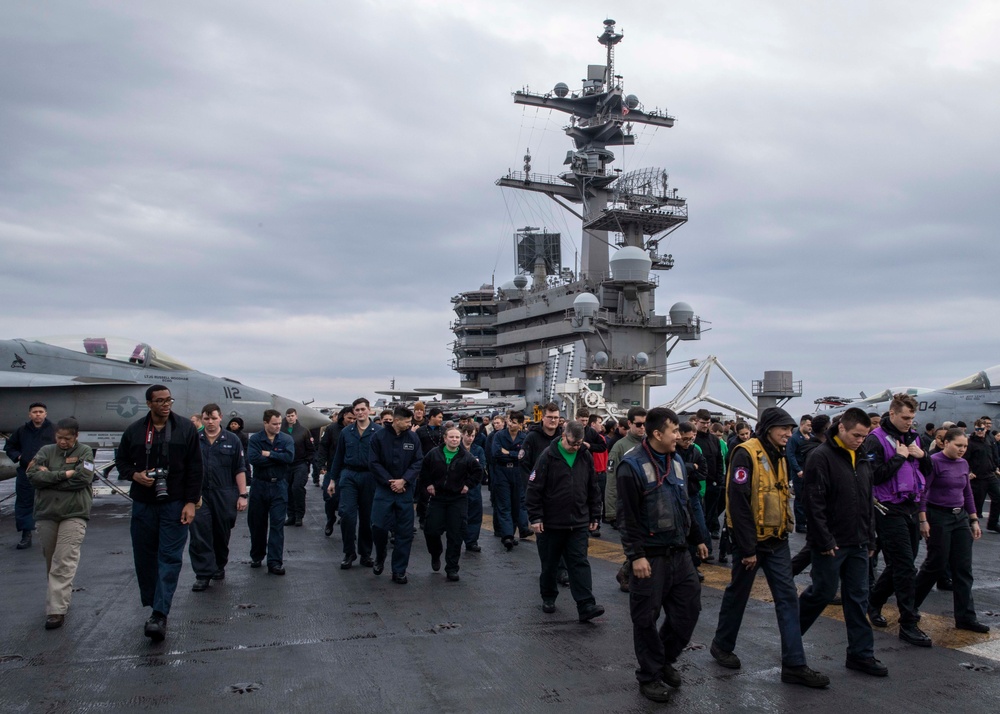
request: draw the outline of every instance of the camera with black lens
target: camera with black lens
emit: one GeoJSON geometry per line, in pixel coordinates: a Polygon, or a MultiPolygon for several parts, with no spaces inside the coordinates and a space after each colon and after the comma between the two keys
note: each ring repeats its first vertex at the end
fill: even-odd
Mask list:
{"type": "Polygon", "coordinates": [[[154,479],[154,484],[155,496],[157,500],[164,500],[168,498],[168,489],[167,485],[168,469],[164,468],[152,468],[147,471],[147,476],[154,479]]]}

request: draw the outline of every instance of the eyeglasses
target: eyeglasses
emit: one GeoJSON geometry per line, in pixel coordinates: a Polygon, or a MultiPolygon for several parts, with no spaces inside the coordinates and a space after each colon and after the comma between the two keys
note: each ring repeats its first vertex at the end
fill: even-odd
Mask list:
{"type": "Polygon", "coordinates": [[[568,437],[565,441],[565,446],[568,448],[576,448],[582,445],[582,441],[571,441],[568,437]]]}
{"type": "Polygon", "coordinates": [[[172,398],[159,399],[155,399],[151,400],[151,403],[158,406],[171,404],[175,402],[175,399],[171,397],[172,398]]]}
{"type": "Polygon", "coordinates": [[[644,428],[645,426],[645,421],[641,422],[635,421],[637,422],[632,422],[633,426],[637,427],[638,428],[644,428]]]}
{"type": "Polygon", "coordinates": [[[985,431],[985,427],[975,427],[975,431],[985,431]]]}

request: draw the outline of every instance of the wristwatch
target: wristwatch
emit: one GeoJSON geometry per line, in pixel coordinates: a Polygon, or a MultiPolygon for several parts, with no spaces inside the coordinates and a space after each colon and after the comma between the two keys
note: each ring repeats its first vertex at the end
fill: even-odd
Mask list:
{"type": "Polygon", "coordinates": [[[248,493],[241,493],[237,496],[242,499],[247,499],[248,497],[248,493]]]}

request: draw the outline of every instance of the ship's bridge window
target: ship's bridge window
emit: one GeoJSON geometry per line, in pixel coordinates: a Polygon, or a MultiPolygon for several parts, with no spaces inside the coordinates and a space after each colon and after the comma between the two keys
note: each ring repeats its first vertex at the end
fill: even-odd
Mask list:
{"type": "Polygon", "coordinates": [[[37,339],[40,343],[116,362],[159,369],[181,371],[192,370],[187,365],[167,354],[154,348],[148,344],[132,339],[118,337],[68,336],[59,336],[37,339]]]}
{"type": "Polygon", "coordinates": [[[990,389],[992,385],[1000,385],[1000,364],[986,370],[978,372],[954,383],[943,388],[950,390],[960,390],[965,391],[990,389]]]}

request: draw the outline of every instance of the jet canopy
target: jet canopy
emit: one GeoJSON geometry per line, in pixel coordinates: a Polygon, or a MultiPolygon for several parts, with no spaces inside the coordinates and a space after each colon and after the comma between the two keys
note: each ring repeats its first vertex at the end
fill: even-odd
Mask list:
{"type": "Polygon", "coordinates": [[[964,391],[981,390],[987,390],[995,385],[1000,387],[1000,365],[996,365],[986,370],[978,372],[943,388],[947,390],[960,390],[964,391]]]}
{"type": "Polygon", "coordinates": [[[149,344],[126,338],[115,337],[58,336],[38,339],[37,341],[43,344],[113,361],[145,367],[177,371],[192,371],[192,368],[169,355],[153,348],[149,344]]]}

